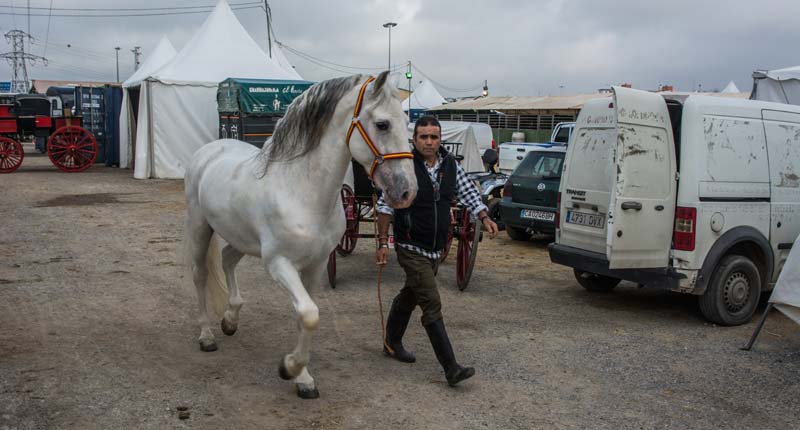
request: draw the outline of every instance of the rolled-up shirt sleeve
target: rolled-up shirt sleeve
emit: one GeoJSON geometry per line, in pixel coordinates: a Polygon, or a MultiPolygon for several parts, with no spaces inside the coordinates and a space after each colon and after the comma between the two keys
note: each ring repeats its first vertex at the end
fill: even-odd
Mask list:
{"type": "Polygon", "coordinates": [[[390,207],[385,201],[382,195],[378,198],[377,203],[377,211],[380,213],[388,215],[393,216],[394,212],[393,208],[390,207]]]}
{"type": "Polygon", "coordinates": [[[473,181],[468,178],[463,168],[459,165],[457,165],[457,177],[456,196],[459,202],[460,203],[469,209],[473,216],[477,217],[482,210],[488,210],[487,206],[483,203],[479,192],[473,181]]]}

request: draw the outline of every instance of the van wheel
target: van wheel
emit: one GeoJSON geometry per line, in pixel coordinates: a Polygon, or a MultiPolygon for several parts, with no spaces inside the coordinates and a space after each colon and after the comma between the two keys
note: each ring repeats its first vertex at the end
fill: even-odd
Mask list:
{"type": "Polygon", "coordinates": [[[574,275],[578,283],[584,288],[589,291],[596,292],[606,292],[610,291],[618,285],[622,281],[619,279],[584,271],[578,269],[574,269],[574,275]]]}
{"type": "Polygon", "coordinates": [[[531,239],[532,235],[524,229],[510,226],[506,224],[506,231],[509,237],[514,240],[521,241],[527,241],[531,239]]]}
{"type": "Polygon", "coordinates": [[[702,313],[709,321],[726,326],[740,325],[749,321],[754,313],[758,303],[761,291],[761,279],[758,269],[754,263],[746,257],[738,255],[730,255],[723,258],[718,265],[704,294],[699,297],[699,305],[702,313]]]}

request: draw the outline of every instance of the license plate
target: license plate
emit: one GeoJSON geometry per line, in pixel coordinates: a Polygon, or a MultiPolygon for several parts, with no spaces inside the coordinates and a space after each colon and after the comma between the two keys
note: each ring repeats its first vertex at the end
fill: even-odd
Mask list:
{"type": "Polygon", "coordinates": [[[566,222],[568,223],[588,226],[596,228],[604,228],[604,220],[605,216],[601,214],[590,214],[579,212],[571,211],[567,211],[566,222]]]}
{"type": "Polygon", "coordinates": [[[522,209],[520,215],[521,218],[532,219],[536,220],[549,221],[554,221],[555,217],[555,214],[551,212],[547,212],[541,211],[536,210],[522,209]]]}

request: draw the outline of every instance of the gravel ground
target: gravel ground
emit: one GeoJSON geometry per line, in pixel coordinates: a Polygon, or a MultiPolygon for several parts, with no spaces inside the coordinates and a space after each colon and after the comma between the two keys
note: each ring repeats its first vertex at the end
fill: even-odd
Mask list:
{"type": "MultiPolygon", "coordinates": [[[[727,329],[704,322],[692,297],[644,289],[625,283],[609,294],[590,294],[576,285],[569,269],[549,263],[545,238],[523,243],[511,241],[504,233],[493,241],[482,241],[473,280],[465,293],[456,290],[453,258],[442,266],[439,277],[447,325],[459,360],[478,369],[475,377],[453,390],[447,386],[415,313],[404,343],[419,356],[416,364],[404,364],[382,357],[374,269],[370,244],[362,240],[352,256],[338,259],[338,287],[319,285],[312,288],[321,316],[310,367],[323,397],[314,401],[297,399],[293,385],[277,378],[277,362],[295,346],[296,330],[288,297],[258,266],[256,259],[245,259],[237,269],[245,303],[237,335],[227,338],[216,329],[220,350],[206,354],[198,350],[194,291],[188,287],[177,255],[183,220],[182,181],[133,181],[131,171],[96,166],[81,174],[62,174],[43,156],[30,153],[15,174],[0,176],[0,408],[0,429],[223,428],[266,428],[373,429],[383,427],[435,429],[519,429],[542,428],[645,429],[800,429],[800,329],[778,313],[771,315],[754,351],[740,352],[755,323],[727,329]]],[[[385,308],[403,280],[394,260],[384,273],[383,301],[385,308]]]]}

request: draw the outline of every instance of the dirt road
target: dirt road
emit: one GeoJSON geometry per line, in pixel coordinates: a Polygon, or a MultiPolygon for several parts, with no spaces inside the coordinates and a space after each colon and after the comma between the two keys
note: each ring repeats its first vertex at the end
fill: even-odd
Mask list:
{"type": "MultiPolygon", "coordinates": [[[[338,289],[315,285],[313,294],[322,314],[310,367],[323,397],[308,402],[296,398],[293,386],[277,377],[277,362],[294,347],[296,332],[288,298],[251,258],[243,261],[238,271],[245,301],[238,333],[229,338],[217,331],[220,350],[207,354],[198,350],[194,292],[187,287],[177,253],[183,220],[182,181],[133,181],[131,171],[96,166],[82,174],[62,174],[44,157],[28,153],[21,170],[0,179],[0,429],[249,428],[375,429],[380,428],[469,429],[591,428],[596,429],[777,429],[800,428],[800,328],[775,312],[753,352],[738,350],[752,332],[753,324],[728,329],[704,322],[692,297],[648,290],[626,283],[607,295],[590,294],[576,285],[569,270],[549,263],[545,240],[518,243],[505,236],[481,243],[474,279],[465,293],[456,290],[452,258],[442,268],[439,276],[448,327],[459,361],[477,368],[477,375],[456,389],[448,388],[416,314],[406,336],[406,347],[418,354],[417,364],[402,364],[382,357],[371,247],[362,241],[352,256],[339,259],[338,289]],[[188,411],[188,419],[180,420],[178,408],[188,411]]],[[[394,260],[385,273],[384,306],[403,280],[394,260]]]]}

